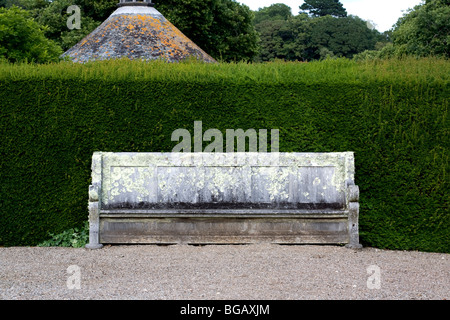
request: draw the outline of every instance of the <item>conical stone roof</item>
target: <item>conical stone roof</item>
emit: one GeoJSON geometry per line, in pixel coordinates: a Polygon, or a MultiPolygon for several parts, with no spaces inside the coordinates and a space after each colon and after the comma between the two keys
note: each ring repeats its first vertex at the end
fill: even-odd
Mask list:
{"type": "Polygon", "coordinates": [[[129,2],[123,1],[119,4],[119,8],[104,22],[76,45],[63,54],[63,57],[70,57],[73,62],[83,62],[127,57],[133,59],[155,60],[160,59],[170,62],[177,62],[192,57],[208,62],[217,62],[188,38],[153,7],[152,1],[144,0],[147,2],[129,2]]]}

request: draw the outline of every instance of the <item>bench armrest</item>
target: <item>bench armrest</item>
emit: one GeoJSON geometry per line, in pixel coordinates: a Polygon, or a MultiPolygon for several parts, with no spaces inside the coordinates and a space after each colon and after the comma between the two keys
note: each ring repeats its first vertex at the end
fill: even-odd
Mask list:
{"type": "Polygon", "coordinates": [[[349,213],[349,219],[348,223],[349,233],[349,243],[346,247],[357,249],[362,247],[359,241],[359,227],[358,223],[359,217],[359,187],[353,184],[347,185],[347,201],[349,213]]]}
{"type": "Polygon", "coordinates": [[[348,202],[359,202],[359,187],[356,185],[349,185],[347,189],[347,196],[348,202]]]}
{"type": "Polygon", "coordinates": [[[99,200],[99,188],[97,184],[94,184],[89,186],[89,202],[98,202],[99,200]]]}
{"type": "Polygon", "coordinates": [[[91,249],[98,249],[104,246],[99,242],[99,225],[100,201],[99,203],[100,188],[98,184],[94,183],[94,184],[89,186],[89,207],[88,205],[89,211],[89,244],[86,245],[86,248],[91,249]]]}

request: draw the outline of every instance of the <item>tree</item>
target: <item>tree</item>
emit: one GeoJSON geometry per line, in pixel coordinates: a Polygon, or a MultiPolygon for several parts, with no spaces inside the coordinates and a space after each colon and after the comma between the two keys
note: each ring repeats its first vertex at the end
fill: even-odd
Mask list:
{"type": "Polygon", "coordinates": [[[255,25],[263,21],[272,20],[287,20],[292,17],[291,7],[281,3],[277,3],[267,7],[261,8],[257,11],[253,13],[255,14],[254,23],[255,25]]]}
{"type": "Polygon", "coordinates": [[[337,18],[330,16],[319,17],[311,20],[311,35],[310,42],[308,46],[310,54],[309,59],[316,59],[325,58],[327,55],[351,58],[356,54],[366,50],[373,50],[377,42],[381,36],[378,31],[369,29],[366,22],[358,17],[353,15],[343,18],[337,18]]]}
{"type": "Polygon", "coordinates": [[[261,51],[256,60],[259,61],[271,61],[276,59],[280,59],[292,61],[298,60],[303,61],[307,55],[305,51],[309,42],[311,32],[310,25],[310,19],[305,13],[286,20],[264,20],[255,26],[260,35],[261,41],[261,51]]]}
{"type": "Polygon", "coordinates": [[[292,61],[299,60],[303,60],[304,54],[305,43],[307,43],[306,37],[309,32],[307,30],[309,17],[305,13],[297,16],[293,16],[290,7],[284,4],[278,3],[267,7],[261,8],[255,12],[255,27],[260,35],[260,44],[261,50],[255,61],[272,61],[276,59],[288,60],[292,61]]]}
{"type": "Polygon", "coordinates": [[[213,13],[214,18],[210,30],[210,34],[211,42],[205,48],[214,56],[225,61],[241,61],[239,60],[251,61],[258,54],[259,50],[258,41],[259,43],[259,37],[253,24],[254,15],[248,6],[240,4],[233,0],[220,0],[213,13]]]}
{"type": "Polygon", "coordinates": [[[351,58],[356,54],[366,50],[373,50],[378,42],[382,42],[385,37],[376,30],[369,29],[366,22],[358,17],[352,16],[338,18],[330,16],[319,17],[313,18],[304,13],[286,20],[267,20],[260,23],[255,26],[260,34],[261,40],[261,52],[256,61],[268,61],[276,59],[295,60],[303,61],[306,60],[315,60],[330,57],[344,57],[351,58]]]}
{"type": "Polygon", "coordinates": [[[288,55],[286,51],[287,46],[291,43],[294,37],[292,32],[289,28],[287,21],[283,20],[267,20],[260,22],[257,26],[260,34],[261,44],[261,50],[257,61],[271,61],[275,59],[284,59],[289,60],[288,55]]]}
{"type": "Polygon", "coordinates": [[[259,39],[253,23],[254,16],[252,11],[245,5],[239,3],[234,0],[155,0],[155,7],[170,21],[188,37],[214,58],[226,61],[238,61],[243,60],[250,61],[256,56],[259,50],[258,43],[259,39]]]}
{"type": "Polygon", "coordinates": [[[24,9],[29,10],[35,9],[43,7],[48,4],[49,0],[0,0],[0,7],[4,7],[9,8],[13,6],[17,6],[24,9]]]}
{"type": "MultiPolygon", "coordinates": [[[[22,8],[28,11],[31,17],[42,26],[45,26],[44,30],[44,34],[47,38],[56,42],[65,51],[73,46],[96,28],[102,22],[93,20],[86,12],[88,11],[100,14],[107,14],[106,10],[100,13],[89,7],[88,6],[86,11],[83,10],[81,16],[81,29],[77,29],[69,30],[67,26],[67,19],[71,16],[67,12],[67,8],[72,5],[76,4],[83,8],[82,4],[84,0],[3,0],[6,8],[14,5],[22,8]]],[[[100,1],[90,1],[90,5],[106,2],[106,0],[100,1]]],[[[118,0],[107,0],[115,2],[118,0]]],[[[111,6],[109,9],[115,10],[111,6]]]]}
{"type": "Polygon", "coordinates": [[[347,15],[346,9],[342,5],[339,0],[305,0],[305,2],[300,6],[301,12],[307,12],[314,17],[319,17],[323,16],[330,15],[334,17],[346,17],[347,15]]]}
{"type": "Polygon", "coordinates": [[[71,14],[67,12],[67,8],[73,4],[74,0],[55,0],[40,10],[35,17],[35,20],[42,25],[47,26],[47,30],[45,33],[46,37],[53,40],[59,44],[65,52],[67,50],[76,44],[102,23],[95,20],[90,16],[85,13],[85,11],[82,11],[81,18],[80,29],[69,29],[67,26],[67,20],[71,14]]]}
{"type": "Polygon", "coordinates": [[[89,17],[95,21],[102,22],[110,16],[113,11],[117,9],[117,5],[119,2],[119,0],[72,0],[73,4],[75,4],[82,8],[84,15],[89,17]]]}
{"type": "Polygon", "coordinates": [[[433,55],[437,56],[450,57],[450,0],[427,0],[426,2],[415,7],[402,17],[397,22],[392,33],[393,42],[397,55],[406,54],[410,54],[418,56],[428,56],[433,55]]]}
{"type": "Polygon", "coordinates": [[[54,42],[46,38],[44,34],[45,28],[32,19],[29,12],[16,6],[8,8],[0,8],[0,57],[11,62],[32,61],[38,63],[43,63],[57,61],[62,53],[62,49],[54,42]]]}

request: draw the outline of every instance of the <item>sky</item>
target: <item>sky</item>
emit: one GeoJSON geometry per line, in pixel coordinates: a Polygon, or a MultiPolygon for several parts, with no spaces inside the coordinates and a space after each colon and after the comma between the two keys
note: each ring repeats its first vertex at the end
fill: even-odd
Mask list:
{"type": "MultiPolygon", "coordinates": [[[[375,26],[378,31],[383,32],[389,30],[408,9],[422,3],[422,0],[340,0],[349,15],[350,14],[355,15],[367,21],[371,21],[375,26]]],[[[299,11],[299,6],[305,1],[299,0],[238,0],[236,1],[247,5],[252,10],[257,10],[260,8],[267,7],[275,3],[283,3],[291,7],[293,14],[297,15],[299,11]]]]}

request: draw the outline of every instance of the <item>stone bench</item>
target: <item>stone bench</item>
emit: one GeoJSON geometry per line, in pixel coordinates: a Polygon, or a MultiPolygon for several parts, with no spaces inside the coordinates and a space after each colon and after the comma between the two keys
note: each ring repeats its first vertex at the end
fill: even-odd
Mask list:
{"type": "Polygon", "coordinates": [[[89,209],[90,237],[87,249],[99,248],[104,244],[136,244],[140,243],[163,244],[183,243],[196,244],[222,244],[266,242],[285,244],[345,244],[354,248],[360,247],[358,229],[359,201],[359,189],[354,183],[354,156],[352,152],[336,153],[120,153],[94,152],[92,160],[92,183],[89,188],[89,209]]]}

